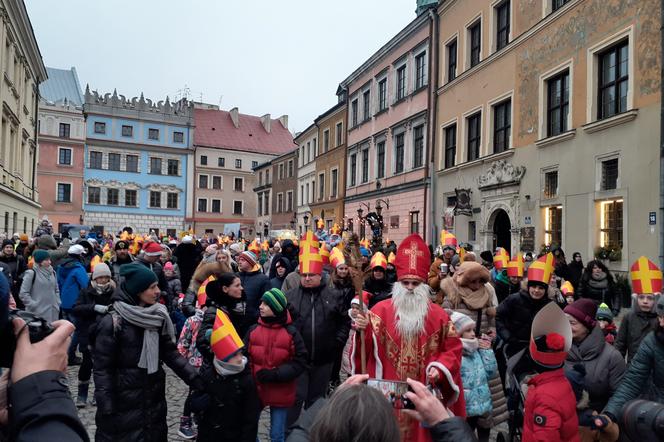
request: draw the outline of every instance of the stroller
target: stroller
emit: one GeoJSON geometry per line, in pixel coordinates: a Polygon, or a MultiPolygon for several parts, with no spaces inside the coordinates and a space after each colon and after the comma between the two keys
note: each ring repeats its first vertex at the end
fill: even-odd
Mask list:
{"type": "Polygon", "coordinates": [[[524,420],[525,395],[521,385],[526,381],[528,376],[534,373],[531,360],[528,352],[524,349],[509,357],[505,354],[506,347],[502,347],[504,356],[507,361],[507,366],[505,376],[505,391],[507,399],[507,404],[509,412],[508,427],[508,434],[501,432],[497,433],[496,442],[520,442],[521,438],[524,420]]]}

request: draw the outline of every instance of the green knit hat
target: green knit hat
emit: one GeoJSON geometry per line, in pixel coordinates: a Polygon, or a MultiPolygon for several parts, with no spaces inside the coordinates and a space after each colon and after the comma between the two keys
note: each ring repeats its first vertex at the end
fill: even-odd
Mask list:
{"type": "Polygon", "coordinates": [[[154,283],[159,281],[156,274],[141,263],[135,262],[136,263],[127,264],[120,266],[120,276],[124,278],[123,286],[126,292],[131,296],[135,297],[150,287],[154,283]]]}
{"type": "Polygon", "coordinates": [[[274,288],[265,292],[262,297],[261,300],[270,307],[275,316],[279,316],[285,312],[287,305],[287,299],[283,292],[276,288],[274,288]]]}
{"type": "Polygon", "coordinates": [[[38,249],[33,252],[32,256],[33,258],[35,263],[39,264],[50,257],[50,254],[45,250],[38,249]]]}
{"type": "Polygon", "coordinates": [[[603,303],[601,304],[600,304],[596,314],[596,320],[603,320],[612,323],[614,319],[614,316],[607,304],[603,303]]]}

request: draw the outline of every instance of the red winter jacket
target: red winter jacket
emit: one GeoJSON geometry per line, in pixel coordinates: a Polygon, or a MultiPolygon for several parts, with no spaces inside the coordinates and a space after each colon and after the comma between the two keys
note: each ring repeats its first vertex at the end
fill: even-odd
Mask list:
{"type": "Polygon", "coordinates": [[[565,376],[562,368],[540,374],[527,381],[529,386],[525,403],[525,411],[522,441],[527,442],[535,441],[540,442],[555,442],[580,441],[578,420],[576,412],[576,400],[570,384],[565,376]]]}
{"type": "Polygon", "coordinates": [[[286,323],[266,323],[260,317],[258,323],[251,327],[245,339],[252,373],[256,382],[257,390],[263,406],[290,407],[295,403],[296,379],[306,369],[307,351],[303,339],[297,330],[292,324],[292,319],[287,311],[286,323]],[[270,382],[260,382],[256,374],[263,369],[270,370],[270,382]]]}

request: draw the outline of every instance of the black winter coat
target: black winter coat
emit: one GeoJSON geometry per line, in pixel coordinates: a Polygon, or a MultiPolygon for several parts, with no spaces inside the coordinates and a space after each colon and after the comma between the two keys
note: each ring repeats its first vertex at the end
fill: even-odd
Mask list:
{"type": "Polygon", "coordinates": [[[333,362],[345,345],[350,329],[350,319],[344,306],[341,293],[337,290],[329,287],[324,282],[318,288],[307,289],[300,286],[286,293],[289,304],[289,309],[294,321],[295,327],[301,334],[308,352],[309,362],[315,365],[321,365],[333,362]]]}
{"type": "Polygon", "coordinates": [[[329,286],[341,292],[341,296],[343,301],[343,305],[345,309],[349,309],[351,305],[352,300],[355,296],[355,290],[352,279],[348,278],[344,280],[340,278],[336,277],[332,274],[330,278],[329,286]]]}
{"type": "Polygon", "coordinates": [[[8,389],[9,408],[11,425],[10,430],[10,440],[19,442],[38,441],[69,441],[67,442],[90,441],[87,432],[80,420],[67,386],[67,377],[58,371],[42,371],[26,377],[11,385],[8,389]]]}
{"type": "Polygon", "coordinates": [[[188,288],[193,275],[202,257],[202,248],[192,243],[184,243],[178,245],[173,252],[173,256],[177,258],[180,271],[180,278],[182,285],[185,289],[188,288]]]}
{"type": "Polygon", "coordinates": [[[258,422],[261,409],[255,385],[248,364],[243,371],[237,375],[225,376],[219,375],[212,365],[203,365],[200,375],[204,383],[203,389],[192,392],[192,410],[198,415],[198,442],[255,442],[257,438],[258,422]]]}
{"type": "Polygon", "coordinates": [[[364,283],[363,289],[372,294],[372,295],[369,299],[368,308],[370,309],[379,302],[387,299],[391,298],[392,292],[392,284],[388,282],[387,278],[380,280],[376,280],[370,276],[364,283]]]}
{"type": "Polygon", "coordinates": [[[217,303],[208,296],[206,303],[207,308],[205,310],[199,331],[197,335],[197,339],[196,346],[202,356],[205,363],[211,363],[213,357],[213,353],[210,346],[210,339],[207,335],[207,331],[213,329],[214,324],[217,313],[217,309],[220,308],[227,314],[239,336],[245,336],[249,327],[246,320],[244,310],[244,304],[240,299],[233,309],[226,305],[222,305],[217,303]]]}
{"type": "Polygon", "coordinates": [[[627,357],[628,364],[636,354],[643,339],[650,332],[656,329],[658,324],[657,315],[654,311],[650,312],[642,312],[634,300],[633,307],[623,318],[619,328],[617,336],[613,345],[622,355],[627,357]]]}
{"type": "MultiPolygon", "coordinates": [[[[148,374],[146,369],[137,367],[142,348],[144,330],[125,321],[118,314],[106,314],[98,324],[94,350],[94,371],[95,397],[97,404],[96,422],[97,428],[96,441],[140,441],[144,442],[159,441],[166,441],[168,436],[166,419],[167,409],[165,394],[165,373],[161,365],[156,373],[148,374]]],[[[201,384],[196,371],[178,351],[174,342],[167,335],[160,335],[159,346],[159,358],[188,384],[201,384]]],[[[134,304],[132,298],[119,287],[112,299],[134,304]]]]}
{"type": "Polygon", "coordinates": [[[584,270],[584,266],[582,262],[577,262],[573,260],[568,264],[569,280],[572,284],[575,290],[578,291],[578,286],[582,276],[584,270]]]}
{"type": "Polygon", "coordinates": [[[605,288],[595,288],[590,281],[591,277],[588,273],[584,273],[580,281],[577,292],[577,298],[588,298],[593,300],[598,305],[602,303],[606,303],[612,311],[615,317],[619,312],[621,303],[614,282],[613,277],[607,275],[608,282],[605,288]]]}
{"type": "Polygon", "coordinates": [[[21,281],[20,282],[21,276],[25,271],[27,267],[24,257],[17,254],[7,257],[4,253],[0,253],[0,262],[7,264],[8,269],[11,274],[11,291],[14,297],[14,298],[18,298],[18,293],[20,289],[21,281]]]}
{"type": "Polygon", "coordinates": [[[248,326],[256,324],[259,314],[258,306],[259,307],[261,298],[264,293],[272,288],[270,281],[267,276],[259,270],[252,272],[239,272],[238,275],[240,279],[246,299],[246,318],[248,322],[248,326]]]}
{"type": "Polygon", "coordinates": [[[507,354],[509,358],[521,349],[525,348],[530,338],[532,322],[537,312],[550,301],[546,294],[539,300],[533,300],[525,289],[517,293],[510,295],[498,306],[496,317],[496,331],[500,338],[508,345],[507,354]]]}
{"type": "Polygon", "coordinates": [[[98,294],[96,290],[90,285],[81,291],[77,300],[73,308],[73,313],[77,320],[77,326],[79,341],[82,348],[86,348],[88,344],[93,342],[88,340],[90,336],[94,337],[96,333],[96,322],[104,316],[94,311],[95,305],[109,306],[114,292],[112,286],[107,293],[98,294]]]}

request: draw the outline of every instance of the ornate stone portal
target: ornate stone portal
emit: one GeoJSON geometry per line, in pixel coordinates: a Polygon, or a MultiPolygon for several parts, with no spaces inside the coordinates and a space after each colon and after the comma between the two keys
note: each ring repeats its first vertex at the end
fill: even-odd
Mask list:
{"type": "Polygon", "coordinates": [[[505,160],[499,160],[494,162],[484,175],[480,175],[478,178],[478,188],[481,190],[495,186],[501,186],[514,184],[518,185],[525,174],[526,170],[526,166],[515,166],[505,160]]]}

